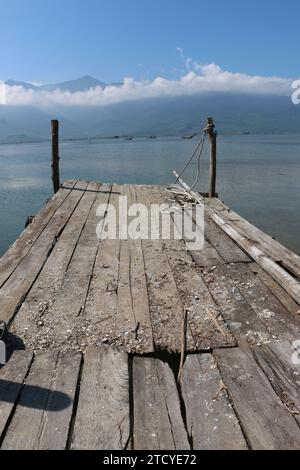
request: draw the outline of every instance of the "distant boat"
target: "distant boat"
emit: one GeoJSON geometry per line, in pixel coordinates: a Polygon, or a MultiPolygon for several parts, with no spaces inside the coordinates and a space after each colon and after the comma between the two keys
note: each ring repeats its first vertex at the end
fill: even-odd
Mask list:
{"type": "Polygon", "coordinates": [[[158,137],[153,135],[148,137],[150,138],[148,139],[155,139],[158,137]]]}
{"type": "Polygon", "coordinates": [[[183,136],[182,135],[182,139],[189,140],[193,139],[195,135],[194,133],[193,135],[183,136]]]}
{"type": "Polygon", "coordinates": [[[119,139],[121,137],[119,136],[115,135],[117,136],[113,136],[113,139],[119,139]]]}
{"type": "Polygon", "coordinates": [[[125,137],[126,140],[131,141],[133,140],[133,137],[125,137]]]}

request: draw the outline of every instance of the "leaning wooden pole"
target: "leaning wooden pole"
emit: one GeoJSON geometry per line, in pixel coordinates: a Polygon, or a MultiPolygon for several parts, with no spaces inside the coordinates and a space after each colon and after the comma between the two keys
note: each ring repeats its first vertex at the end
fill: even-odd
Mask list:
{"type": "Polygon", "coordinates": [[[216,185],[217,163],[217,132],[215,131],[215,127],[214,123],[213,118],[207,118],[207,126],[206,130],[209,137],[211,149],[210,156],[210,163],[209,186],[209,197],[216,197],[216,185]]]}
{"type": "Polygon", "coordinates": [[[52,120],[51,123],[51,129],[52,151],[52,160],[51,164],[52,174],[52,180],[54,193],[58,192],[60,188],[60,184],[59,163],[59,122],[56,120],[52,120]]]}
{"type": "MultiPolygon", "coordinates": [[[[209,217],[250,256],[253,260],[288,292],[296,302],[300,305],[300,284],[298,280],[293,277],[286,271],[262,251],[253,243],[252,243],[243,235],[239,232],[218,214],[213,209],[206,205],[205,210],[209,217]]],[[[203,203],[205,200],[200,194],[195,192],[180,178],[178,174],[174,170],[174,174],[185,191],[198,203],[203,203]]]]}

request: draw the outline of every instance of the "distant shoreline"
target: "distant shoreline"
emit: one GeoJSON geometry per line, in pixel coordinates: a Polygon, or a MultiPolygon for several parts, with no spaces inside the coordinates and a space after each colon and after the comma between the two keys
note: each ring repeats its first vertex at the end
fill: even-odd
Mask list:
{"type": "MultiPolygon", "coordinates": [[[[201,134],[197,134],[191,139],[186,139],[184,135],[158,135],[154,138],[150,136],[127,136],[123,135],[117,136],[105,136],[83,137],[78,137],[62,138],[61,143],[68,142],[95,141],[103,140],[122,141],[128,141],[132,142],[141,140],[145,140],[154,141],[157,139],[165,139],[169,138],[181,140],[196,140],[201,134]]],[[[238,137],[273,136],[299,136],[300,132],[288,133],[247,133],[219,133],[219,136],[226,137],[238,137]]],[[[51,141],[50,138],[41,139],[28,137],[23,140],[0,139],[0,145],[16,145],[46,143],[51,141]]]]}

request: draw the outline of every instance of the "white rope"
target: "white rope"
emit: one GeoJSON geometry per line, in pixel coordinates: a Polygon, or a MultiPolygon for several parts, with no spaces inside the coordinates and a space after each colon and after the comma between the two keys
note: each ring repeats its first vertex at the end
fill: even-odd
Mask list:
{"type": "Polygon", "coordinates": [[[186,170],[192,161],[198,150],[200,146],[201,146],[204,139],[204,135],[206,134],[203,134],[202,138],[201,138],[196,147],[193,153],[189,159],[186,164],[179,173],[179,175],[175,182],[175,184],[177,183],[179,179],[183,174],[186,170]]]}
{"type": "Polygon", "coordinates": [[[201,167],[200,169],[201,158],[203,151],[206,135],[214,128],[213,124],[208,124],[203,130],[203,134],[194,151],[191,156],[188,160],[186,164],[179,173],[174,185],[172,187],[175,189],[172,192],[176,191],[176,194],[182,194],[182,190],[185,195],[188,195],[188,192],[182,188],[183,187],[177,185],[178,182],[183,174],[191,163],[197,153],[198,149],[199,151],[197,167],[197,173],[196,178],[193,184],[192,185],[190,190],[193,190],[198,183],[201,175],[201,167]]]}
{"type": "Polygon", "coordinates": [[[198,183],[199,180],[201,175],[201,167],[200,169],[201,158],[205,141],[206,133],[205,131],[204,136],[202,142],[202,147],[201,145],[200,152],[198,158],[197,171],[197,175],[195,180],[191,187],[191,190],[193,190],[198,183]]]}

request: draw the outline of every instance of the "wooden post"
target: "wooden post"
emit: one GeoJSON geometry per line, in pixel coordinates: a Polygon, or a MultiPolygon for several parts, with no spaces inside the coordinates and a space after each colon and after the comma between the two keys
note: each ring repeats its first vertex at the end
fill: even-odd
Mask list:
{"type": "Polygon", "coordinates": [[[52,148],[52,162],[51,166],[52,172],[52,178],[54,193],[56,193],[60,188],[59,162],[59,122],[56,120],[52,120],[51,122],[51,126],[52,148]]]}
{"type": "Polygon", "coordinates": [[[217,132],[215,131],[215,127],[214,123],[213,118],[208,118],[207,121],[207,134],[208,134],[211,146],[210,161],[209,187],[209,197],[216,197],[216,175],[217,153],[217,132]]]}

